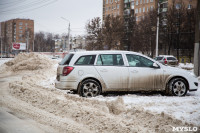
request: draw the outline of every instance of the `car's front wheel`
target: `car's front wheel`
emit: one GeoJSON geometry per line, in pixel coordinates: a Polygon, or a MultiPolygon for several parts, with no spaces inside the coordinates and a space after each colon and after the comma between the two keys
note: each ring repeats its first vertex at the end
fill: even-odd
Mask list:
{"type": "Polygon", "coordinates": [[[94,97],[100,94],[101,92],[101,88],[100,84],[96,81],[92,79],[88,79],[84,81],[83,81],[80,86],[78,91],[80,96],[87,97],[94,97]]]}
{"type": "Polygon", "coordinates": [[[185,96],[187,92],[188,88],[187,87],[186,81],[184,79],[180,78],[175,78],[173,79],[169,82],[167,90],[168,94],[168,95],[175,96],[181,96],[179,97],[184,96],[185,96]]]}

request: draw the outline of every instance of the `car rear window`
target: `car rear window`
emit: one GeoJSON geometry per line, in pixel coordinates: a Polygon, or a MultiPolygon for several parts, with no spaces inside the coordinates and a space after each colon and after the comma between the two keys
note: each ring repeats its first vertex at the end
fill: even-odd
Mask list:
{"type": "Polygon", "coordinates": [[[87,56],[83,56],[79,57],[80,58],[76,61],[75,65],[94,65],[94,63],[96,55],[85,55],[87,56]]]}
{"type": "Polygon", "coordinates": [[[71,60],[74,55],[75,54],[67,54],[64,58],[59,64],[62,65],[69,65],[69,64],[71,60]]]}
{"type": "Polygon", "coordinates": [[[174,57],[167,57],[167,60],[176,60],[176,58],[174,57]]]}
{"type": "Polygon", "coordinates": [[[156,61],[161,60],[164,58],[162,57],[156,57],[155,59],[156,61]]]}

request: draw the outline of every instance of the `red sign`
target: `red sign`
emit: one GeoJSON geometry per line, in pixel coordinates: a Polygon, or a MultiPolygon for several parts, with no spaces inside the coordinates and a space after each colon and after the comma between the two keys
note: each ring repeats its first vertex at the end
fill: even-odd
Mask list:
{"type": "Polygon", "coordinates": [[[18,43],[13,43],[13,48],[18,49],[20,49],[20,44],[18,43]]]}
{"type": "Polygon", "coordinates": [[[26,50],[26,43],[18,43],[16,42],[12,44],[12,49],[15,50],[26,50]]]}

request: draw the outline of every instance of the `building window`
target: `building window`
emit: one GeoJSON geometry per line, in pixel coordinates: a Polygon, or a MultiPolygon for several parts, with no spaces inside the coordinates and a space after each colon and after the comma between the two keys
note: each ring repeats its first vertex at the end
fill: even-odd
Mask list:
{"type": "Polygon", "coordinates": [[[152,12],[154,7],[152,6],[151,6],[150,9],[152,12]]]}
{"type": "Polygon", "coordinates": [[[143,12],[145,12],[145,7],[143,7],[143,12]]]}
{"type": "Polygon", "coordinates": [[[146,10],[147,10],[148,13],[148,6],[146,10]]]}
{"type": "Polygon", "coordinates": [[[145,3],[145,0],[144,1],[143,3],[145,3]]]}
{"type": "Polygon", "coordinates": [[[117,9],[119,9],[119,4],[117,4],[117,9]]]}
{"type": "Polygon", "coordinates": [[[22,26],[20,26],[19,29],[22,29],[22,26]]]}
{"type": "Polygon", "coordinates": [[[180,9],[181,8],[181,4],[176,4],[176,9],[180,9]]]}
{"type": "Polygon", "coordinates": [[[22,33],[22,30],[19,30],[19,33],[22,33]]]}
{"type": "Polygon", "coordinates": [[[139,13],[141,13],[141,8],[139,8],[139,13]]]}
{"type": "Polygon", "coordinates": [[[106,0],[106,4],[108,4],[108,0],[106,0]]]}
{"type": "Polygon", "coordinates": [[[138,0],[136,0],[136,5],[138,5],[138,0]]]}
{"type": "Polygon", "coordinates": [[[149,3],[149,0],[146,0],[146,3],[149,3]]]}
{"type": "Polygon", "coordinates": [[[131,9],[134,9],[134,2],[132,2],[131,5],[131,9]]]}
{"type": "Polygon", "coordinates": [[[135,9],[135,14],[139,13],[138,12],[138,9],[135,9]]]}
{"type": "Polygon", "coordinates": [[[19,25],[23,25],[23,22],[19,22],[19,25]]]}
{"type": "Polygon", "coordinates": [[[140,4],[142,4],[142,0],[140,0],[140,4]]]}
{"type": "Polygon", "coordinates": [[[192,9],[192,5],[190,3],[188,6],[188,9],[192,9]]]}
{"type": "Polygon", "coordinates": [[[136,15],[136,21],[138,21],[138,17],[136,15]]]}
{"type": "Polygon", "coordinates": [[[150,0],[150,2],[153,2],[153,0],[150,0]]]}

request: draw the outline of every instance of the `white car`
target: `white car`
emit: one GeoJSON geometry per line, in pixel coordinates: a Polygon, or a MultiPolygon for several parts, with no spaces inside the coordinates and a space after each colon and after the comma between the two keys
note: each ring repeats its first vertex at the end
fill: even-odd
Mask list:
{"type": "Polygon", "coordinates": [[[108,91],[158,91],[165,92],[166,95],[179,96],[185,96],[188,91],[197,91],[198,87],[198,80],[196,76],[184,70],[177,68],[167,66],[163,65],[156,61],[146,56],[139,53],[127,51],[86,51],[84,52],[71,52],[65,56],[65,57],[60,63],[57,70],[57,80],[55,84],[56,88],[70,90],[77,92],[80,96],[87,97],[91,97],[96,96],[102,93],[108,91]]]}

